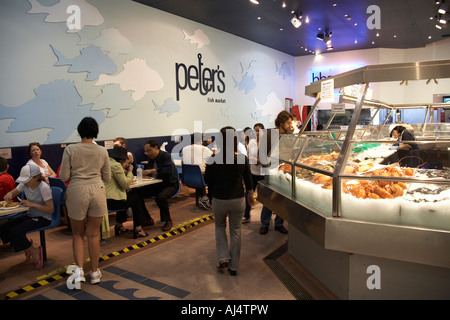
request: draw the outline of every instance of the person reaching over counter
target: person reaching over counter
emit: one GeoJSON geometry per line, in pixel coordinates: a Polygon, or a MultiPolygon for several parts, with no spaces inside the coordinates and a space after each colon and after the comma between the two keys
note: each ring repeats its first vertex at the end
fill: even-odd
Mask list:
{"type": "Polygon", "coordinates": [[[33,230],[47,226],[51,223],[54,208],[51,188],[48,184],[44,182],[44,178],[38,166],[33,164],[27,164],[21,170],[20,175],[16,182],[19,183],[17,187],[5,195],[5,201],[10,201],[19,195],[23,192],[27,200],[21,199],[19,204],[29,207],[28,211],[15,218],[11,219],[0,226],[0,236],[3,243],[10,243],[15,252],[25,251],[26,260],[32,260],[36,269],[41,269],[43,265],[43,251],[41,246],[34,247],[32,241],[26,237],[27,232],[33,230]]]}
{"type": "MultiPolygon", "coordinates": [[[[411,167],[415,167],[419,166],[420,162],[420,157],[418,145],[415,143],[400,143],[397,151],[399,159],[399,162],[401,166],[411,167]]],[[[400,141],[415,141],[416,139],[414,135],[411,131],[407,130],[406,127],[400,125],[393,128],[390,134],[390,136],[400,141]]]]}

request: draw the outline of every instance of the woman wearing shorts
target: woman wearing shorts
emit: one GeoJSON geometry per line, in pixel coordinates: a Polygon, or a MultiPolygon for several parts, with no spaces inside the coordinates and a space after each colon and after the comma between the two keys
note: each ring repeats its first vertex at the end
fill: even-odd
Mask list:
{"type": "Polygon", "coordinates": [[[84,117],[77,127],[82,142],[67,146],[64,151],[60,171],[60,180],[65,181],[70,180],[66,193],[66,204],[72,228],[73,240],[73,250],[75,261],[79,269],[73,272],[79,273],[81,281],[85,281],[83,268],[84,260],[84,237],[86,234],[91,265],[90,278],[91,284],[99,283],[102,275],[98,267],[100,252],[100,228],[103,216],[107,214],[106,189],[103,181],[110,181],[111,175],[109,157],[106,149],[96,144],[93,139],[97,137],[99,130],[97,121],[90,117],[84,117]]]}

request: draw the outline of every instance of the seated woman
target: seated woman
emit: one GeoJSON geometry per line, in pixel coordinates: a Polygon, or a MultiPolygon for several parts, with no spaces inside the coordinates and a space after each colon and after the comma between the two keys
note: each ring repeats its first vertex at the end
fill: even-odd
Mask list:
{"type": "Polygon", "coordinates": [[[0,236],[4,244],[10,242],[16,253],[24,250],[27,260],[32,260],[36,269],[41,269],[43,265],[43,257],[42,246],[34,247],[31,240],[26,237],[27,232],[49,225],[51,221],[54,210],[51,188],[44,180],[39,167],[33,164],[27,164],[21,170],[19,178],[15,181],[20,184],[16,188],[5,195],[5,200],[9,201],[23,192],[28,200],[20,200],[20,204],[30,208],[27,212],[17,217],[12,219],[0,226],[0,236]]]}
{"type": "Polygon", "coordinates": [[[56,174],[49,165],[43,158],[42,160],[42,148],[41,146],[38,142],[34,142],[29,144],[27,151],[27,153],[30,159],[27,163],[28,164],[32,164],[37,165],[40,169],[42,175],[47,183],[49,183],[48,178],[49,177],[56,177],[56,174]]]}
{"type": "Polygon", "coordinates": [[[121,210],[117,212],[115,229],[115,236],[129,231],[124,228],[123,223],[127,220],[126,210],[131,206],[133,213],[133,219],[134,225],[133,238],[149,236],[142,228],[142,225],[152,225],[152,219],[145,205],[145,201],[137,192],[127,191],[134,177],[132,170],[132,165],[128,164],[128,157],[126,148],[119,146],[114,146],[110,154],[111,180],[105,183],[107,198],[107,205],[109,210],[121,210]],[[125,175],[124,166],[129,166],[126,174],[125,175]]]}

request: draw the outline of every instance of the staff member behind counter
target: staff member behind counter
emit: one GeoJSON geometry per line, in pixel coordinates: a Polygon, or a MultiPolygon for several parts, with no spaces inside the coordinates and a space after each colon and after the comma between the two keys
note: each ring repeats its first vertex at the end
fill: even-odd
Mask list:
{"type": "MultiPolygon", "coordinates": [[[[420,157],[418,145],[415,143],[404,143],[400,144],[397,153],[398,153],[399,162],[401,166],[412,167],[416,167],[420,165],[420,157]]],[[[413,133],[405,128],[404,126],[396,126],[391,130],[390,136],[395,138],[399,141],[415,141],[416,139],[413,133]]]]}

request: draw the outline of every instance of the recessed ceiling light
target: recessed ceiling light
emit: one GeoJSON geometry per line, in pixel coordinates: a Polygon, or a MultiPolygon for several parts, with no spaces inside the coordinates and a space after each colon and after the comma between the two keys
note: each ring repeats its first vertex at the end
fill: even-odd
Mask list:
{"type": "Polygon", "coordinates": [[[377,32],[376,37],[379,37],[380,34],[378,33],[377,32]]]}
{"type": "Polygon", "coordinates": [[[353,42],[356,44],[359,42],[356,40],[353,42]]]}
{"type": "Polygon", "coordinates": [[[282,4],[283,9],[284,8],[286,7],[286,3],[284,1],[282,4]]]}
{"type": "Polygon", "coordinates": [[[256,18],[259,20],[261,20],[261,17],[256,18]]]}
{"type": "Polygon", "coordinates": [[[259,4],[259,0],[248,0],[252,3],[255,4],[259,4]]]}
{"type": "Polygon", "coordinates": [[[305,23],[309,23],[310,22],[309,17],[310,16],[306,16],[305,23]]]}
{"type": "Polygon", "coordinates": [[[432,38],[431,34],[429,37],[428,35],[428,39],[432,39],[432,38]]]}
{"type": "Polygon", "coordinates": [[[376,44],[374,43],[376,42],[372,41],[372,45],[376,44]]]}
{"type": "Polygon", "coordinates": [[[398,35],[394,35],[394,38],[398,37],[396,36],[398,35]]]}
{"type": "Polygon", "coordinates": [[[337,3],[333,3],[332,6],[335,7],[337,6],[337,3]]]}
{"type": "Polygon", "coordinates": [[[357,26],[359,24],[355,23],[354,22],[354,26],[357,26]]]}
{"type": "Polygon", "coordinates": [[[280,31],[283,31],[283,28],[280,28],[280,31]]]}

